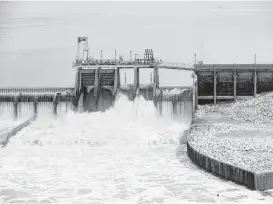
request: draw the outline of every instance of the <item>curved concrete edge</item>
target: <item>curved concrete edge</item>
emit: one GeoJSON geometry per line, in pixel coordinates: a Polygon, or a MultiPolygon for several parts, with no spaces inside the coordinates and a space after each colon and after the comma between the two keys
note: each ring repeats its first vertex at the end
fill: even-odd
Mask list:
{"type": "Polygon", "coordinates": [[[35,115],[31,117],[25,121],[15,127],[10,130],[0,134],[0,145],[2,145],[2,147],[6,147],[8,143],[10,138],[15,135],[25,127],[29,125],[32,121],[36,120],[36,115],[35,115]]]}
{"type": "Polygon", "coordinates": [[[272,189],[273,187],[273,172],[267,172],[257,173],[240,168],[220,161],[212,158],[201,153],[192,147],[188,140],[189,135],[192,127],[191,127],[188,132],[187,139],[187,154],[193,163],[197,165],[203,169],[215,175],[225,179],[228,180],[232,181],[238,184],[243,185],[253,190],[263,190],[272,189]]]}

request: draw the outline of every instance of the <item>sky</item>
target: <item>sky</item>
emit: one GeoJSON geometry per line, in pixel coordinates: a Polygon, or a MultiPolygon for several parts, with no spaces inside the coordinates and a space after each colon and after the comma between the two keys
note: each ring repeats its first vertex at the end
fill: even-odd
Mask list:
{"type": "MultiPolygon", "coordinates": [[[[246,2],[242,1],[236,2],[225,2],[218,2],[0,2],[0,86],[73,86],[75,77],[72,63],[76,55],[76,41],[78,36],[88,36],[90,55],[99,58],[102,49],[104,58],[113,58],[115,48],[119,54],[128,59],[130,49],[139,56],[143,56],[145,48],[152,48],[156,58],[171,62],[194,63],[194,52],[197,56],[197,61],[201,60],[205,63],[254,63],[254,53],[257,57],[257,63],[273,63],[273,2],[246,2]]],[[[175,79],[186,84],[191,83],[189,72],[167,77],[169,81],[175,79]]]]}

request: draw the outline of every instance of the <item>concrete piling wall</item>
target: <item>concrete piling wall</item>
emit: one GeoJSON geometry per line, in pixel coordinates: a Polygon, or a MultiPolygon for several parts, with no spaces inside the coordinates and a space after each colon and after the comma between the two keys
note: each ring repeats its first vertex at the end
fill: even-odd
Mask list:
{"type": "MultiPolygon", "coordinates": [[[[11,92],[15,90],[9,89],[10,92],[5,93],[1,92],[4,89],[0,89],[0,103],[12,103],[13,109],[13,117],[15,120],[19,117],[21,105],[25,103],[32,103],[33,105],[33,113],[35,116],[38,112],[40,102],[41,103],[48,102],[53,104],[53,108],[52,112],[56,115],[57,115],[58,105],[60,102],[73,103],[75,98],[74,94],[67,91],[67,92],[60,93],[56,87],[56,92],[49,92],[51,88],[47,88],[44,92],[38,93],[40,92],[32,92],[31,93],[31,89],[25,89],[20,90],[26,92],[11,92]]],[[[36,88],[35,91],[40,89],[36,88]]],[[[60,89],[59,90],[62,90],[62,88],[60,89]]]]}
{"type": "Polygon", "coordinates": [[[118,92],[118,90],[120,86],[120,69],[118,68],[116,68],[114,78],[114,95],[116,96],[118,92]]]}
{"type": "MultiPolygon", "coordinates": [[[[273,172],[256,173],[251,171],[246,170],[242,168],[237,167],[230,164],[227,164],[218,160],[214,159],[199,152],[187,141],[187,154],[188,156],[192,161],[194,163],[203,169],[215,175],[225,179],[228,180],[232,181],[238,184],[243,185],[250,189],[255,190],[261,190],[272,189],[273,187],[273,172]]],[[[187,137],[189,136],[190,130],[187,132],[188,136],[187,137]]]]}
{"type": "Polygon", "coordinates": [[[14,136],[20,131],[27,126],[33,121],[36,119],[36,115],[34,115],[17,126],[8,131],[5,132],[0,134],[0,145],[3,147],[5,147],[8,143],[11,137],[14,136]]]}

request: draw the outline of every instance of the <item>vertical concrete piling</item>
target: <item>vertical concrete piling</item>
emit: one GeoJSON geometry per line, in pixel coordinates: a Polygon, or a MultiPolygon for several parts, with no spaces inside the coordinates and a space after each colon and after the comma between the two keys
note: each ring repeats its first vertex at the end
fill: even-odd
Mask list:
{"type": "Polygon", "coordinates": [[[214,98],[213,96],[214,100],[214,104],[216,104],[217,100],[217,75],[215,69],[214,72],[214,98]]]}
{"type": "Polygon", "coordinates": [[[133,99],[137,96],[137,92],[139,87],[139,69],[136,65],[134,68],[134,84],[133,95],[133,99]]]}
{"type": "Polygon", "coordinates": [[[56,93],[54,96],[53,101],[53,112],[56,117],[57,115],[57,109],[59,101],[60,93],[56,93]]]}
{"type": "Polygon", "coordinates": [[[100,67],[98,67],[95,72],[95,79],[94,90],[95,106],[95,111],[99,110],[98,109],[99,98],[100,90],[100,67]]]}
{"type": "Polygon", "coordinates": [[[159,87],[159,78],[158,69],[159,68],[155,67],[153,69],[153,76],[154,74],[153,79],[154,79],[153,84],[153,101],[156,107],[157,103],[157,99],[158,101],[157,96],[158,98],[157,94],[157,90],[159,87]]]}
{"type": "Polygon", "coordinates": [[[34,115],[37,116],[38,112],[38,107],[37,109],[38,103],[38,97],[34,97],[33,108],[34,106],[34,115]]]}
{"type": "Polygon", "coordinates": [[[195,86],[196,88],[196,83],[193,83],[192,92],[192,118],[194,121],[195,116],[194,118],[195,115],[196,105],[196,90],[195,86]]]}
{"type": "Polygon", "coordinates": [[[79,68],[76,70],[75,85],[74,94],[75,96],[73,101],[73,105],[74,111],[77,111],[78,107],[78,103],[81,93],[80,94],[81,86],[81,68],[79,68]]]}
{"type": "Polygon", "coordinates": [[[237,87],[237,74],[235,70],[233,73],[233,81],[234,85],[233,83],[234,92],[233,90],[234,101],[236,101],[236,97],[237,93],[236,91],[237,87]]]}
{"type": "Polygon", "coordinates": [[[18,115],[19,109],[18,111],[19,107],[19,103],[21,98],[21,93],[20,93],[14,97],[13,108],[14,106],[14,119],[15,121],[18,117],[18,115]]]}
{"type": "Polygon", "coordinates": [[[120,86],[120,68],[118,67],[117,66],[115,70],[115,74],[114,78],[115,76],[114,81],[114,95],[116,98],[118,91],[118,90],[120,86]]]}
{"type": "Polygon", "coordinates": [[[256,97],[257,93],[257,73],[255,69],[254,74],[254,78],[253,76],[254,79],[254,83],[253,81],[254,85],[254,97],[256,97]]]}
{"type": "Polygon", "coordinates": [[[195,109],[197,109],[198,105],[198,79],[196,74],[195,77],[196,75],[195,89],[196,89],[195,94],[196,99],[195,102],[195,109]]]}

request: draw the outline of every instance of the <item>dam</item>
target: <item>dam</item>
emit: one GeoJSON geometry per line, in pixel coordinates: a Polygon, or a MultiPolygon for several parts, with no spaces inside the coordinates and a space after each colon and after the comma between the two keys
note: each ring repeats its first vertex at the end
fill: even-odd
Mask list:
{"type": "Polygon", "coordinates": [[[258,192],[253,192],[229,182],[221,180],[197,168],[187,156],[187,148],[184,135],[194,118],[197,105],[202,100],[202,82],[197,65],[190,65],[164,62],[154,58],[152,49],[145,49],[143,59],[136,57],[127,61],[120,59],[103,59],[103,52],[100,59],[95,59],[89,56],[87,37],[78,37],[77,41],[78,49],[76,59],[73,65],[76,73],[74,87],[10,87],[0,88],[0,119],[8,118],[5,126],[0,126],[0,134],[4,135],[30,116],[35,116],[26,126],[15,134],[9,136],[0,152],[0,159],[1,165],[0,178],[2,182],[0,201],[5,202],[28,202],[32,203],[43,202],[61,202],[124,203],[136,203],[163,202],[174,203],[178,201],[197,202],[221,202],[230,201],[243,202],[255,199],[264,199],[263,195],[258,192]],[[161,86],[159,73],[161,69],[193,72],[192,77],[193,83],[190,87],[176,86],[161,86]],[[141,73],[144,69],[149,71],[149,83],[141,83],[141,73]],[[129,69],[133,74],[133,83],[129,83],[127,79],[129,69]]]}
{"type": "Polygon", "coordinates": [[[141,3],[103,2],[2,2],[0,8],[0,198],[0,203],[92,203],[97,204],[190,203],[273,203],[272,190],[265,190],[272,181],[262,174],[272,168],[272,127],[266,127],[272,123],[272,95],[266,92],[271,90],[272,39],[272,3],[244,2],[195,2],[145,2],[141,3]],[[194,62],[194,52],[203,63],[194,62]],[[258,57],[257,64],[252,57],[256,53],[258,57]],[[255,70],[257,80],[255,93],[255,70]],[[241,168],[247,171],[238,174],[241,168]],[[234,117],[242,121],[229,120],[234,117]],[[218,112],[225,113],[219,118],[218,112]]]}
{"type": "Polygon", "coordinates": [[[72,106],[75,112],[80,106],[83,111],[91,112],[104,111],[113,106],[115,100],[119,94],[126,94],[130,100],[134,100],[136,96],[142,95],[147,100],[153,101],[154,105],[161,111],[163,101],[172,101],[172,109],[175,110],[179,101],[187,103],[195,103],[196,99],[196,95],[192,87],[180,87],[174,86],[168,87],[160,86],[160,81],[158,73],[160,69],[184,71],[193,71],[193,65],[187,64],[166,63],[161,60],[156,60],[152,49],[145,49],[143,59],[136,56],[133,61],[131,56],[129,62],[119,58],[118,60],[115,52],[115,59],[103,59],[101,54],[101,59],[95,59],[90,56],[87,37],[77,37],[77,50],[76,59],[73,65],[75,72],[75,78],[74,87],[14,87],[0,88],[0,106],[5,104],[13,107],[13,117],[17,118],[20,111],[20,104],[26,103],[31,104],[34,115],[38,113],[39,103],[46,103],[53,107],[51,113],[57,114],[59,104],[64,104],[66,108],[72,106]],[[129,83],[121,84],[121,78],[120,73],[124,70],[133,70],[133,83],[129,83]],[[143,70],[150,70],[150,83],[140,84],[140,73],[143,70]]]}

